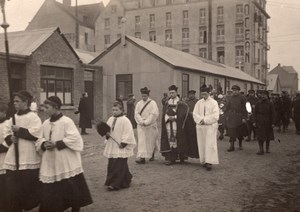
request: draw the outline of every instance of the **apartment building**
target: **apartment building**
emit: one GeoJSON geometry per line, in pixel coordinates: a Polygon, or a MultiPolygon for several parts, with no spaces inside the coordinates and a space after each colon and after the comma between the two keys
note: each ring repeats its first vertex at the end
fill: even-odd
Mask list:
{"type": "Polygon", "coordinates": [[[103,51],[121,36],[122,32],[141,39],[157,43],[163,46],[174,48],[191,54],[212,60],[237,68],[260,80],[265,83],[267,74],[269,67],[267,59],[267,52],[270,48],[267,41],[267,35],[269,31],[267,21],[270,17],[266,11],[266,0],[111,0],[107,6],[99,16],[95,24],[95,39],[96,51],[103,51]],[[125,20],[124,29],[122,24],[125,20]]]}

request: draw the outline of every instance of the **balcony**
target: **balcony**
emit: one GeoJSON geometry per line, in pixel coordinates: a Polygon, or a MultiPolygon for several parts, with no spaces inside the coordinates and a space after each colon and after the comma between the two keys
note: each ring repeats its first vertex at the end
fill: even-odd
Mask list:
{"type": "Polygon", "coordinates": [[[224,42],[225,40],[225,36],[223,35],[217,35],[216,40],[218,42],[224,42]]]}
{"type": "Polygon", "coordinates": [[[254,58],[254,64],[258,65],[260,62],[260,58],[254,58]]]}
{"type": "Polygon", "coordinates": [[[167,28],[171,28],[171,24],[172,26],[171,21],[166,21],[166,26],[167,28]]]}
{"type": "Polygon", "coordinates": [[[189,38],[183,38],[182,41],[182,45],[188,45],[189,43],[189,38]]]}
{"type": "Polygon", "coordinates": [[[150,22],[150,29],[154,29],[155,27],[155,22],[150,22]]]}
{"type": "Polygon", "coordinates": [[[172,40],[166,40],[165,42],[165,46],[170,47],[172,47],[172,40]]]}
{"type": "Polygon", "coordinates": [[[188,19],[183,19],[183,26],[188,26],[188,19]]]}
{"type": "Polygon", "coordinates": [[[244,56],[237,56],[236,55],[235,60],[236,65],[240,66],[238,65],[243,65],[244,63],[244,56]]]}
{"type": "Polygon", "coordinates": [[[135,24],[135,31],[140,31],[140,27],[141,29],[140,25],[141,24],[135,24]]]}
{"type": "Polygon", "coordinates": [[[244,41],[244,34],[236,34],[235,39],[237,41],[244,41]]]}
{"type": "Polygon", "coordinates": [[[222,15],[218,15],[217,18],[217,23],[223,23],[224,21],[224,16],[222,15]]]}
{"type": "Polygon", "coordinates": [[[206,25],[206,19],[204,18],[200,18],[199,25],[206,25]]]}
{"type": "Polygon", "coordinates": [[[236,21],[238,22],[243,21],[244,16],[243,13],[239,13],[237,14],[236,15],[236,21]]]}

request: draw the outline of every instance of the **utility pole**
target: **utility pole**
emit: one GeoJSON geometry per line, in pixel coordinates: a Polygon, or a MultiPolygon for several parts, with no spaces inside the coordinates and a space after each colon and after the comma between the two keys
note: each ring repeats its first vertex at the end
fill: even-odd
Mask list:
{"type": "Polygon", "coordinates": [[[76,20],[75,33],[75,37],[76,35],[75,40],[75,48],[79,48],[79,28],[78,13],[78,0],[75,0],[76,4],[75,2],[75,16],[76,20]]]}
{"type": "Polygon", "coordinates": [[[208,0],[208,59],[211,60],[212,60],[212,0],[208,0]]]}

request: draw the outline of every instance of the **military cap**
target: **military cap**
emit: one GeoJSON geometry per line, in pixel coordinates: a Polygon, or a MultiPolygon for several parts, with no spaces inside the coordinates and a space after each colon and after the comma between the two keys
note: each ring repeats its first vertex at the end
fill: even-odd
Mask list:
{"type": "Polygon", "coordinates": [[[231,90],[236,90],[240,91],[240,87],[237,85],[233,85],[231,88],[231,90]]]}
{"type": "Polygon", "coordinates": [[[168,90],[171,91],[172,90],[177,91],[178,89],[178,87],[174,85],[172,85],[168,87],[168,90]]]}
{"type": "Polygon", "coordinates": [[[190,90],[189,89],[188,94],[195,94],[197,92],[194,90],[190,90]]]}
{"type": "Polygon", "coordinates": [[[200,87],[200,92],[205,92],[209,93],[210,92],[210,88],[209,87],[208,88],[205,84],[200,87]]]}

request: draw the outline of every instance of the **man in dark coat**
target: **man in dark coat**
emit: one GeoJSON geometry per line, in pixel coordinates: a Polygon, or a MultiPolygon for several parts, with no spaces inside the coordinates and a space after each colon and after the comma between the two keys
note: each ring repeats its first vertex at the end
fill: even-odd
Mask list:
{"type": "Polygon", "coordinates": [[[292,102],[291,99],[286,91],[284,91],[282,92],[282,96],[281,98],[283,107],[282,110],[282,124],[283,128],[282,132],[284,133],[287,129],[289,124],[289,121],[291,117],[292,102]]]}
{"type": "Polygon", "coordinates": [[[276,131],[280,132],[281,130],[282,113],[283,106],[282,103],[279,93],[272,93],[271,96],[271,102],[272,102],[274,106],[275,116],[275,126],[278,127],[278,130],[276,131]]]}
{"type": "Polygon", "coordinates": [[[253,138],[255,141],[256,137],[256,134],[255,129],[253,125],[253,113],[255,109],[255,104],[256,104],[258,100],[256,96],[255,98],[255,91],[253,90],[249,90],[248,93],[247,98],[246,98],[248,103],[249,102],[251,106],[252,112],[250,113],[248,113],[247,125],[248,129],[248,139],[247,137],[246,141],[251,141],[251,135],[253,131],[253,138]]]}
{"type": "Polygon", "coordinates": [[[181,101],[177,95],[177,88],[174,84],[168,88],[169,90],[170,99],[167,102],[166,110],[164,112],[162,116],[162,120],[161,143],[161,152],[164,157],[166,161],[165,165],[170,165],[175,163],[178,158],[183,164],[186,157],[187,150],[188,148],[186,138],[186,134],[184,130],[185,125],[188,114],[188,108],[187,104],[181,101]]]}
{"type": "Polygon", "coordinates": [[[297,91],[295,99],[294,98],[292,106],[293,112],[293,119],[295,123],[296,131],[297,134],[300,135],[300,91],[297,91]]]}
{"type": "Polygon", "coordinates": [[[130,121],[133,127],[133,129],[136,129],[137,128],[137,124],[134,117],[135,113],[135,101],[136,101],[133,94],[129,94],[128,96],[127,105],[127,117],[130,121]]]}
{"type": "Polygon", "coordinates": [[[247,114],[248,116],[246,109],[246,98],[239,93],[240,89],[240,87],[236,85],[233,85],[231,89],[232,89],[232,95],[228,100],[226,103],[225,109],[226,125],[228,133],[230,138],[229,143],[230,141],[230,146],[228,150],[226,151],[230,152],[235,150],[234,143],[238,137],[239,142],[239,148],[242,149],[242,144],[243,136],[245,136],[248,134],[246,124],[247,114]]]}
{"type": "Polygon", "coordinates": [[[83,93],[81,98],[80,101],[78,109],[79,110],[75,113],[80,113],[79,124],[79,128],[81,128],[81,135],[85,135],[89,133],[86,132],[86,128],[92,128],[91,117],[89,106],[88,95],[85,91],[85,93],[83,93]]]}
{"type": "Polygon", "coordinates": [[[274,107],[268,96],[268,91],[265,90],[259,91],[261,95],[258,101],[255,106],[254,117],[254,124],[257,128],[257,137],[259,146],[259,150],[256,155],[264,155],[264,141],[266,141],[266,153],[270,153],[269,149],[270,141],[274,139],[273,128],[275,125],[275,116],[274,107]]]}
{"type": "Polygon", "coordinates": [[[189,111],[185,126],[185,130],[187,139],[187,143],[188,147],[189,157],[195,158],[199,158],[198,146],[197,143],[196,124],[194,121],[193,116],[193,112],[195,105],[196,104],[198,100],[195,96],[196,92],[195,90],[189,90],[188,93],[188,99],[184,102],[188,105],[189,111]]]}

